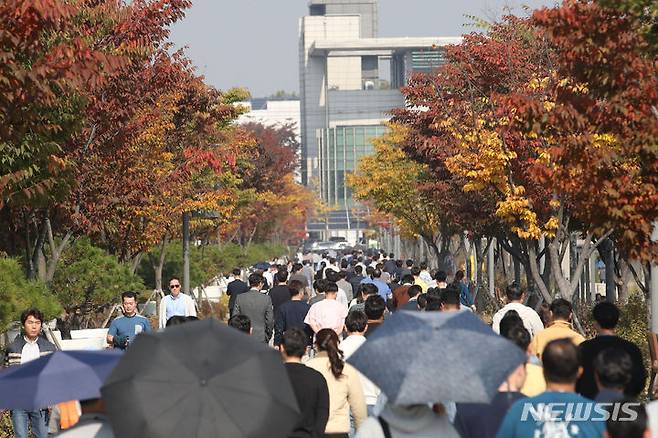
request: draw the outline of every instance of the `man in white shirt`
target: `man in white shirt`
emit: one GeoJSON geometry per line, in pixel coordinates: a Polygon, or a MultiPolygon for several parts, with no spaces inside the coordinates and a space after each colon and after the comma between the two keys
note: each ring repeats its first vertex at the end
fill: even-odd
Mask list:
{"type": "Polygon", "coordinates": [[[331,328],[340,336],[343,330],[345,318],[348,312],[347,306],[337,301],[338,289],[336,283],[328,282],[326,285],[325,295],[324,299],[313,304],[306,315],[304,322],[310,326],[315,333],[325,328],[331,328]]]}
{"type": "Polygon", "coordinates": [[[161,301],[159,311],[159,328],[162,329],[166,327],[166,322],[173,316],[197,316],[196,308],[193,299],[188,295],[181,292],[181,285],[179,279],[174,277],[170,280],[169,285],[171,293],[163,298],[161,301]]]}
{"type": "Polygon", "coordinates": [[[521,290],[518,285],[514,283],[506,288],[506,292],[508,303],[494,315],[493,320],[492,328],[496,333],[500,333],[500,322],[505,315],[510,310],[515,310],[523,321],[524,326],[529,332],[532,338],[533,337],[545,328],[538,314],[531,308],[523,304],[525,297],[525,291],[521,290]]]}
{"type": "MultiPolygon", "coordinates": [[[[349,336],[342,340],[339,346],[344,355],[346,361],[366,340],[364,335],[367,329],[368,318],[363,311],[353,311],[345,318],[345,326],[349,336]]],[[[380,393],[380,389],[359,372],[359,376],[362,384],[364,396],[369,416],[372,415],[380,393]]]]}
{"type": "Polygon", "coordinates": [[[428,265],[427,262],[421,262],[420,265],[421,272],[420,273],[420,277],[425,283],[429,285],[433,280],[431,275],[428,269],[428,265]]]}

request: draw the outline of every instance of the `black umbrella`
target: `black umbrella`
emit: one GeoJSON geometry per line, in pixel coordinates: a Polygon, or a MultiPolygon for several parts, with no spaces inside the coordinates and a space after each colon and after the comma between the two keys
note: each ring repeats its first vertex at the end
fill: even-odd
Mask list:
{"type": "Polygon", "coordinates": [[[379,387],[393,403],[402,405],[430,403],[442,401],[467,402],[490,402],[500,385],[513,370],[526,360],[526,353],[511,342],[497,334],[470,311],[452,312],[432,312],[398,311],[388,318],[347,361],[355,367],[379,387]]]}
{"type": "Polygon", "coordinates": [[[242,333],[210,319],[167,328],[163,333],[139,335],[108,379],[101,391],[116,436],[124,438],[189,437],[286,437],[298,420],[299,413],[295,396],[278,352],[242,333]]]}

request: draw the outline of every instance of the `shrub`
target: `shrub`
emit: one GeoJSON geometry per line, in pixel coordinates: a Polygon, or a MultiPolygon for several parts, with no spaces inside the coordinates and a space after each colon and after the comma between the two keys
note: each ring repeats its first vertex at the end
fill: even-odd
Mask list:
{"type": "Polygon", "coordinates": [[[20,264],[16,259],[6,258],[0,258],[0,331],[11,321],[18,320],[21,312],[27,308],[32,307],[37,307],[42,311],[47,319],[53,319],[61,313],[62,309],[56,297],[51,293],[43,282],[36,280],[28,280],[25,278],[24,271],[20,264]]]}
{"type": "Polygon", "coordinates": [[[65,251],[55,273],[51,287],[65,309],[69,312],[80,310],[84,313],[95,311],[117,301],[122,292],[130,290],[140,292],[144,290],[144,286],[140,278],[132,273],[129,267],[119,262],[117,258],[92,245],[86,237],[78,240],[65,251]]]}

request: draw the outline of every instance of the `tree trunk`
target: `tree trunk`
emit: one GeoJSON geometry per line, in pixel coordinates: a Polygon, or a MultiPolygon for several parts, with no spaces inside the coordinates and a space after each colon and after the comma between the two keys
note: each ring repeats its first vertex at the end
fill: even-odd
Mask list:
{"type": "Polygon", "coordinates": [[[166,245],[168,241],[168,237],[166,235],[162,240],[160,246],[160,253],[158,259],[158,264],[153,264],[154,272],[155,278],[154,276],[155,289],[162,292],[162,274],[165,261],[166,257],[166,245]]]}
{"type": "Polygon", "coordinates": [[[528,257],[526,269],[530,271],[532,279],[539,290],[545,302],[549,303],[552,301],[552,297],[543,281],[539,271],[539,264],[537,260],[537,251],[536,247],[537,243],[536,241],[527,241],[526,245],[527,249],[528,257]]]}
{"type": "Polygon", "coordinates": [[[617,264],[618,270],[618,274],[615,279],[619,292],[618,300],[621,304],[625,304],[628,302],[629,294],[628,283],[632,276],[631,270],[628,262],[624,258],[620,257],[617,264]]]}
{"type": "Polygon", "coordinates": [[[139,252],[132,257],[130,268],[131,266],[131,273],[134,274],[139,266],[140,263],[144,253],[143,252],[139,252]]]}
{"type": "Polygon", "coordinates": [[[44,223],[40,229],[36,223],[35,224],[37,231],[37,239],[31,253],[29,264],[28,277],[30,279],[36,279],[39,263],[39,259],[42,253],[43,246],[45,242],[47,230],[44,220],[44,223]]]}
{"type": "Polygon", "coordinates": [[[605,265],[605,279],[604,279],[606,287],[606,301],[614,303],[617,299],[616,292],[614,253],[614,243],[610,238],[606,238],[600,243],[598,250],[602,260],[605,265]]]}
{"type": "Polygon", "coordinates": [[[51,254],[47,264],[46,277],[46,282],[48,283],[52,282],[58,262],[64,250],[67,246],[72,236],[72,232],[68,231],[57,246],[55,243],[50,220],[46,218],[47,233],[51,254]]]}

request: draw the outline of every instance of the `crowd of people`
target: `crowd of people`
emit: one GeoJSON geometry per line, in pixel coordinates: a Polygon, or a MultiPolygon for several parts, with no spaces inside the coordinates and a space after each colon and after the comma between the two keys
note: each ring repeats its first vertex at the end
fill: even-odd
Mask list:
{"type": "MultiPolygon", "coordinates": [[[[439,399],[434,404],[403,406],[391,403],[375,384],[346,362],[394,312],[476,312],[473,294],[461,270],[450,276],[441,270],[429,270],[426,263],[395,259],[393,254],[372,253],[368,256],[358,252],[337,258],[324,255],[319,263],[303,260],[282,264],[271,264],[267,270],[255,270],[246,276],[239,267],[231,272],[227,288],[230,316],[227,325],[279,350],[302,413],[290,437],[364,438],[433,437],[650,437],[650,421],[658,421],[658,405],[637,403],[648,378],[639,347],[615,334],[621,312],[615,304],[602,300],[591,311],[597,335],[588,340],[572,326],[573,310],[570,301],[556,297],[540,315],[527,302],[526,292],[516,283],[505,288],[507,303],[493,316],[492,330],[525,351],[527,360],[512,371],[489,403],[459,403],[439,399]],[[629,417],[620,418],[620,411],[629,417]]],[[[23,333],[8,347],[5,366],[21,364],[53,351],[55,347],[39,335],[43,316],[33,308],[22,315],[23,333]]],[[[148,320],[136,313],[136,295],[128,291],[122,295],[123,316],[113,320],[106,339],[113,348],[127,349],[139,334],[152,331],[148,320]]],[[[171,294],[162,299],[158,326],[163,329],[197,319],[193,300],[180,291],[180,281],[174,277],[169,283],[171,294]]],[[[15,437],[26,438],[29,423],[36,438],[47,437],[47,410],[30,412],[14,410],[11,414],[15,437]]],[[[450,370],[426,369],[427,379],[450,379],[450,370]]]]}

